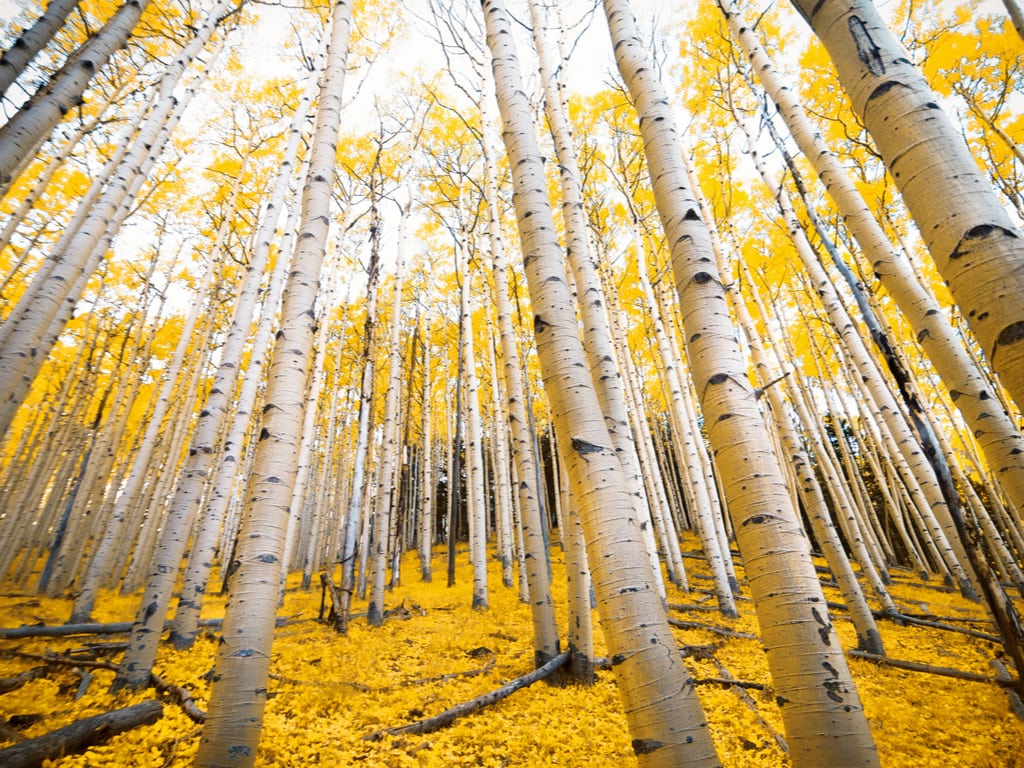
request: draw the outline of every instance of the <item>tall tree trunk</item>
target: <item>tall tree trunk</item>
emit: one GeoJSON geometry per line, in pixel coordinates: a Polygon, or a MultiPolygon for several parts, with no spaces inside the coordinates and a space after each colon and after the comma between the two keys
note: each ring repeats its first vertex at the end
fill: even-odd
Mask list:
{"type": "Polygon", "coordinates": [[[351,4],[338,0],[333,6],[328,56],[322,80],[311,151],[310,171],[304,188],[302,221],[283,301],[278,339],[270,365],[264,411],[249,493],[236,552],[238,570],[233,574],[207,716],[196,759],[197,767],[254,765],[266,700],[270,657],[276,613],[288,505],[293,491],[298,435],[315,328],[315,305],[329,223],[341,104],[351,20],[351,4]]]}
{"type": "MultiPolygon", "coordinates": [[[[1002,383],[1019,407],[1024,408],[1024,302],[1024,236],[1010,219],[960,133],[939,105],[938,99],[869,0],[791,0],[829,52],[853,108],[870,133],[922,235],[938,269],[1002,383]]],[[[971,398],[989,394],[983,389],[981,393],[968,392],[971,398]]]]}
{"type": "MultiPolygon", "coordinates": [[[[501,213],[498,191],[498,173],[491,128],[493,111],[492,100],[486,92],[481,99],[481,117],[483,124],[482,149],[485,162],[485,198],[487,203],[488,237],[492,260],[492,287],[502,354],[503,369],[508,399],[508,417],[511,436],[512,455],[518,478],[516,493],[520,514],[527,582],[532,621],[535,666],[539,668],[559,654],[560,648],[551,590],[547,544],[542,505],[543,490],[539,480],[535,436],[529,398],[525,384],[517,337],[513,328],[506,247],[500,219],[501,213]]],[[[484,78],[484,89],[493,87],[491,78],[484,78]]]]}
{"type": "Polygon", "coordinates": [[[733,36],[750,62],[751,69],[775,103],[795,142],[811,163],[871,266],[871,270],[894,299],[913,329],[916,338],[931,361],[990,463],[999,476],[1010,501],[1018,511],[1024,512],[1024,439],[1010,416],[1001,406],[985,373],[974,363],[938,302],[916,277],[909,261],[898,254],[842,164],[826,144],[781,74],[776,70],[752,28],[748,26],[731,0],[717,0],[733,36]]]}
{"type": "Polygon", "coordinates": [[[380,626],[383,622],[384,598],[391,522],[398,514],[400,487],[394,480],[399,463],[402,446],[399,434],[402,353],[401,338],[403,278],[403,240],[408,207],[402,207],[399,229],[399,252],[395,268],[388,352],[389,356],[388,387],[385,398],[385,411],[382,426],[381,458],[378,473],[372,566],[372,587],[367,610],[367,622],[372,626],[380,626]]]}
{"type": "Polygon", "coordinates": [[[46,10],[35,22],[32,26],[25,30],[11,46],[0,55],[0,96],[4,96],[11,85],[21,74],[25,68],[63,26],[68,15],[77,7],[79,0],[52,0],[47,6],[46,10]]]}
{"type": "Polygon", "coordinates": [[[514,200],[534,314],[534,329],[545,387],[566,451],[568,469],[584,528],[595,593],[610,654],[617,662],[614,667],[638,760],[643,766],[711,766],[719,764],[703,712],[693,690],[693,683],[676,650],[676,643],[666,620],[645,547],[637,529],[632,497],[612,444],[588,370],[551,213],[541,155],[512,40],[510,21],[502,2],[482,1],[506,148],[513,176],[514,200]]]}
{"type": "Polygon", "coordinates": [[[701,406],[743,558],[795,766],[879,766],[878,756],[837,635],[831,621],[803,533],[767,429],[746,376],[746,364],[735,338],[722,281],[715,264],[708,228],[691,193],[669,103],[639,39],[632,13],[627,2],[605,0],[605,9],[617,63],[637,111],[655,199],[672,257],[672,266],[683,317],[688,360],[701,397],[701,406]]]}
{"type": "Polygon", "coordinates": [[[31,159],[32,151],[50,132],[67,112],[78,103],[92,78],[105,66],[112,55],[125,44],[150,0],[127,0],[103,26],[69,57],[62,69],[52,76],[48,84],[31,98],[0,130],[0,196],[4,193],[31,159]]]}

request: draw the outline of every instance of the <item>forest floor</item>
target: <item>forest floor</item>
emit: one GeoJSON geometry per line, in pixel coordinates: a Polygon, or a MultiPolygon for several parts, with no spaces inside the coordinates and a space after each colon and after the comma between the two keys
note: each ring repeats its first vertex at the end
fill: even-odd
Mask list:
{"type": "MultiPolygon", "coordinates": [[[[414,554],[404,559],[402,585],[389,592],[387,609],[403,605],[409,610],[374,630],[357,616],[344,638],[316,620],[322,600],[318,583],[309,593],[297,589],[299,574],[293,575],[279,616],[295,617],[277,630],[271,667],[271,686],[258,762],[259,766],[577,766],[590,768],[636,766],[612,673],[603,669],[592,687],[538,683],[432,734],[364,740],[373,731],[418,720],[494,689],[532,669],[531,616],[515,590],[503,587],[498,563],[492,562],[489,611],[471,611],[471,573],[461,554],[456,587],[446,587],[445,564],[439,552],[431,584],[422,584],[414,554]]],[[[966,768],[1024,768],[1024,723],[1011,712],[1006,694],[998,685],[901,670],[854,658],[849,659],[885,768],[961,767],[966,768]]],[[[109,694],[112,671],[56,665],[40,677],[0,696],[0,749],[20,737],[33,738],[84,717],[154,698],[153,690],[109,694]]],[[[782,733],[781,718],[770,688],[745,690],[751,701],[745,704],[740,688],[711,683],[697,686],[724,766],[789,766],[775,736],[782,733]]],[[[165,700],[162,718],[85,751],[46,764],[60,768],[109,766],[151,768],[191,765],[201,729],[173,702],[165,700]]],[[[998,654],[998,644],[958,632],[881,622],[881,633],[889,657],[991,676],[989,661],[998,654]]],[[[741,681],[770,684],[764,654],[757,639],[727,637],[707,629],[674,629],[680,645],[703,648],[685,661],[698,679],[724,677],[723,668],[741,681]]],[[[902,611],[943,617],[950,624],[990,633],[982,608],[934,582],[921,585],[909,572],[895,571],[892,592],[902,611]]],[[[120,636],[0,639],[0,678],[9,678],[46,663],[25,654],[65,654],[92,646],[91,655],[117,662],[120,636]]],[[[155,671],[172,684],[186,688],[205,709],[217,637],[209,632],[188,652],[162,647],[155,671]]],[[[0,593],[0,625],[61,624],[70,612],[70,600],[0,593]]],[[[742,633],[758,632],[751,602],[740,600],[740,619],[730,620],[707,610],[671,611],[673,617],[742,633]]],[[[687,593],[669,585],[669,603],[713,607],[701,559],[687,558],[693,592],[687,593]]],[[[97,622],[131,621],[139,598],[110,592],[98,601],[97,622]]],[[[566,626],[563,565],[558,551],[552,556],[560,626],[566,626]]],[[[845,648],[856,645],[852,625],[836,610],[833,614],[845,648]]],[[[223,616],[223,598],[210,597],[203,616],[223,616]]],[[[599,631],[595,631],[598,656],[606,655],[599,631]]],[[[828,600],[840,600],[835,589],[825,588],[828,600]]]]}

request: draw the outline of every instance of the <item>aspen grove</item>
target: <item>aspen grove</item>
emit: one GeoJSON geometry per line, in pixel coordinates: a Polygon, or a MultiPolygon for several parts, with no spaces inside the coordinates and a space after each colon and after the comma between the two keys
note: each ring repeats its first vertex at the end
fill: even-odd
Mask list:
{"type": "Polygon", "coordinates": [[[1018,0],[947,0],[935,3],[593,0],[377,0],[0,0],[0,766],[56,766],[730,766],[1024,766],[1024,36],[1018,0]]]}

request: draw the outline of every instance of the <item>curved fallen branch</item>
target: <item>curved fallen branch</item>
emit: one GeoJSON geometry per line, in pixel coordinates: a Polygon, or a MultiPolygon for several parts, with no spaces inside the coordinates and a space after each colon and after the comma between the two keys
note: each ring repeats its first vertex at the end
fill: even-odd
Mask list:
{"type": "Polygon", "coordinates": [[[441,729],[460,717],[478,711],[507,697],[513,693],[534,683],[548,676],[567,663],[570,654],[566,651],[559,654],[545,664],[495,690],[450,708],[435,716],[403,726],[382,729],[364,736],[364,740],[376,741],[387,735],[418,734],[428,733],[441,729]]]}
{"type": "Polygon", "coordinates": [[[154,699],[134,705],[80,720],[37,738],[31,739],[0,750],[0,764],[8,768],[38,768],[44,761],[79,752],[89,747],[106,741],[114,736],[139,726],[153,723],[162,716],[162,704],[154,699]]]}
{"type": "Polygon", "coordinates": [[[996,684],[1005,687],[1015,687],[1020,684],[1018,680],[1011,678],[994,677],[955,669],[886,657],[859,650],[848,650],[847,654],[852,657],[874,662],[880,664],[910,671],[925,673],[973,682],[996,684]]]}

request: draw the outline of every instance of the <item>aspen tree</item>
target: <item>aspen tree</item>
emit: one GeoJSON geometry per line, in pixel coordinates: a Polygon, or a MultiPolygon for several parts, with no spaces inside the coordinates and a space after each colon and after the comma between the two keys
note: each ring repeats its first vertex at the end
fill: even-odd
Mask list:
{"type": "Polygon", "coordinates": [[[629,3],[606,0],[604,5],[616,61],[637,111],[656,204],[671,252],[673,272],[683,316],[687,353],[747,574],[795,766],[878,766],[878,756],[823,595],[767,427],[761,418],[727,308],[725,293],[714,259],[708,229],[690,189],[668,101],[638,37],[629,3]]]}
{"type": "Polygon", "coordinates": [[[610,438],[590,376],[566,280],[564,262],[557,242],[532,115],[523,89],[508,16],[502,2],[482,1],[506,149],[512,170],[514,198],[534,316],[534,329],[546,392],[565,444],[568,469],[584,530],[601,623],[612,658],[638,761],[645,766],[689,765],[712,766],[719,762],[689,675],[676,652],[676,644],[666,620],[634,513],[632,498],[610,438]]]}
{"type": "Polygon", "coordinates": [[[916,339],[933,364],[1001,482],[1013,505],[1024,512],[1024,437],[996,398],[986,375],[967,353],[957,333],[931,293],[916,279],[908,259],[896,253],[878,220],[874,216],[846,170],[815,128],[805,110],[761,46],[753,29],[745,23],[742,14],[731,0],[718,0],[718,5],[727,21],[731,33],[749,60],[751,69],[775,103],[794,140],[811,163],[871,266],[872,271],[894,299],[913,328],[916,339]]]}
{"type": "Polygon", "coordinates": [[[378,468],[372,566],[372,587],[367,610],[367,622],[372,626],[380,626],[383,622],[384,600],[390,521],[398,515],[399,485],[393,481],[402,447],[398,433],[399,429],[401,385],[401,342],[403,275],[404,228],[411,202],[401,208],[399,227],[399,252],[395,267],[388,351],[389,360],[388,381],[382,426],[381,459],[378,468]]]}
{"type": "Polygon", "coordinates": [[[114,53],[125,44],[150,0],[126,0],[114,15],[74,53],[69,57],[62,69],[53,75],[47,85],[34,95],[0,130],[0,195],[4,194],[24,167],[30,162],[33,149],[45,138],[67,112],[78,103],[92,78],[103,68],[114,53]]]}
{"type": "Polygon", "coordinates": [[[425,327],[423,349],[423,377],[421,393],[421,453],[422,459],[420,485],[420,534],[418,551],[421,565],[421,580],[428,583],[432,581],[432,549],[434,534],[434,495],[435,485],[433,465],[433,427],[431,393],[432,380],[431,373],[431,331],[429,322],[424,320],[425,327]]]}
{"type": "MultiPolygon", "coordinates": [[[[290,237],[293,226],[286,226],[284,231],[289,234],[278,251],[255,334],[250,335],[252,316],[260,296],[260,286],[271,255],[273,243],[298,156],[313,97],[318,84],[316,76],[311,76],[302,94],[288,130],[288,138],[270,196],[254,240],[255,245],[246,267],[246,276],[236,302],[214,384],[209,395],[206,410],[214,408],[223,414],[216,420],[218,429],[202,436],[197,426],[196,445],[224,431],[217,450],[207,443],[202,462],[197,457],[194,472],[208,474],[217,460],[221,464],[214,474],[191,548],[170,637],[178,649],[190,647],[197,636],[199,615],[213,563],[217,539],[234,483],[233,472],[238,466],[237,452],[253,405],[269,345],[274,313],[278,310],[290,237]],[[226,431],[223,427],[236,388],[241,389],[235,401],[235,419],[226,431]],[[245,344],[251,340],[250,361],[243,375],[241,371],[241,359],[245,344]],[[235,383],[235,378],[241,378],[241,385],[235,383]]],[[[307,168],[304,163],[297,176],[301,184],[307,168]]],[[[294,214],[289,217],[289,223],[294,225],[294,214]]]]}
{"type": "Polygon", "coordinates": [[[472,606],[474,610],[486,610],[488,605],[486,509],[483,490],[484,474],[482,447],[482,420],[479,396],[480,385],[474,350],[475,339],[471,306],[472,274],[469,251],[464,232],[457,233],[456,250],[461,280],[460,293],[460,342],[461,368],[464,378],[464,398],[462,418],[465,424],[465,453],[467,522],[469,529],[470,557],[473,575],[472,606]]]}
{"type": "Polygon", "coordinates": [[[303,193],[302,220],[283,301],[278,339],[270,363],[264,410],[245,513],[235,554],[238,568],[233,575],[207,717],[196,758],[197,767],[254,765],[265,703],[288,504],[291,498],[303,395],[309,368],[320,269],[327,239],[342,95],[351,21],[351,4],[341,0],[334,4],[331,15],[330,39],[312,140],[310,168],[303,193]]]}
{"type": "Polygon", "coordinates": [[[512,504],[510,483],[508,439],[501,386],[498,377],[496,347],[497,343],[492,314],[487,314],[487,339],[489,380],[491,396],[491,406],[490,429],[493,460],[492,461],[494,482],[495,516],[499,544],[498,553],[502,568],[503,586],[513,587],[514,544],[512,530],[512,504]]]}
{"type": "Polygon", "coordinates": [[[538,459],[535,447],[535,435],[517,340],[512,321],[508,273],[508,258],[500,218],[497,165],[492,131],[493,95],[485,89],[493,88],[493,79],[484,77],[483,82],[484,91],[480,103],[482,126],[481,147],[485,164],[484,194],[487,205],[487,230],[492,262],[492,286],[508,401],[508,418],[511,436],[511,449],[517,477],[516,494],[520,513],[526,578],[532,621],[535,666],[539,668],[559,654],[560,646],[551,591],[547,546],[541,503],[542,492],[538,476],[538,459]]]}
{"type": "Polygon", "coordinates": [[[10,45],[0,56],[0,96],[6,95],[7,90],[22,73],[25,68],[63,26],[69,13],[77,7],[79,0],[53,0],[47,4],[45,12],[10,45]]]}
{"type": "Polygon", "coordinates": [[[1019,37],[1024,41],[1024,9],[1019,0],[1003,0],[1007,13],[1019,37]]]}
{"type": "MultiPolygon", "coordinates": [[[[530,0],[530,9],[534,43],[537,51],[541,81],[545,93],[544,105],[557,156],[562,197],[561,210],[566,232],[566,253],[575,283],[584,331],[583,339],[596,389],[615,448],[635,497],[636,514],[645,530],[655,525],[660,531],[673,580],[684,590],[688,587],[676,536],[662,521],[658,524],[658,510],[650,508],[643,497],[643,487],[637,450],[631,431],[622,382],[611,332],[602,285],[588,240],[577,151],[568,112],[564,80],[568,62],[565,54],[560,51],[560,66],[556,66],[547,37],[544,15],[538,1],[530,0]]],[[[651,546],[652,563],[658,569],[657,551],[651,546]]]]}
{"type": "Polygon", "coordinates": [[[168,428],[167,416],[175,404],[174,395],[180,386],[179,378],[188,353],[195,348],[194,330],[200,318],[211,287],[216,265],[210,264],[207,269],[203,284],[182,328],[178,343],[165,371],[163,383],[155,398],[155,404],[129,474],[120,493],[109,512],[104,533],[93,555],[73,603],[69,623],[81,623],[89,621],[99,588],[110,573],[114,552],[118,542],[124,535],[130,507],[138,498],[150,466],[150,460],[161,438],[161,433],[168,428]]]}
{"type": "MultiPolygon", "coordinates": [[[[30,288],[5,326],[3,343],[0,347],[0,388],[5,393],[0,406],[0,436],[6,432],[31,383],[45,359],[91,273],[99,262],[103,252],[96,249],[101,240],[116,233],[117,224],[129,214],[133,197],[145,178],[145,172],[156,159],[168,137],[167,130],[172,120],[176,122],[194,90],[184,99],[175,99],[174,90],[189,65],[205,47],[216,30],[219,19],[214,12],[170,64],[160,80],[151,112],[109,181],[77,230],[69,238],[61,240],[51,255],[52,269],[42,271],[34,280],[37,289],[30,288]]],[[[232,0],[220,0],[220,10],[230,7],[232,0]]]]}
{"type": "Polygon", "coordinates": [[[938,99],[869,0],[851,2],[791,0],[828,51],[853,108],[870,133],[926,243],[936,265],[1004,387],[1019,406],[1024,408],[1024,306],[1018,298],[1024,293],[1024,236],[1011,220],[959,133],[938,103],[938,99]]]}

